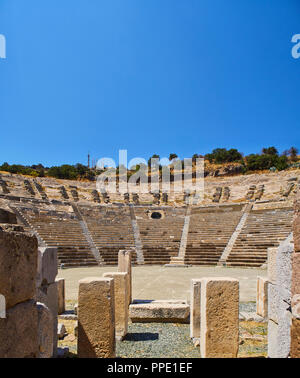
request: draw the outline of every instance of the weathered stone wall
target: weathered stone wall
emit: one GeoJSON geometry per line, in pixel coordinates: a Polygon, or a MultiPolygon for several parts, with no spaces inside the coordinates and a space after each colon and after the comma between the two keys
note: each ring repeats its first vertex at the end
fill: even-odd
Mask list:
{"type": "Polygon", "coordinates": [[[38,314],[35,297],[36,288],[35,279],[37,267],[37,258],[38,244],[36,238],[22,233],[0,231],[0,294],[5,297],[6,305],[6,317],[0,319],[0,357],[9,358],[39,357],[38,329],[38,314]]]}
{"type": "Polygon", "coordinates": [[[291,301],[292,256],[294,248],[292,241],[292,237],[291,236],[281,243],[278,249],[271,248],[269,251],[268,284],[268,356],[272,358],[287,358],[290,353],[290,326],[291,322],[290,299],[291,301]]]}
{"type": "Polygon", "coordinates": [[[295,203],[295,211],[293,228],[294,240],[294,252],[292,256],[292,276],[291,299],[292,318],[291,335],[291,357],[295,357],[300,358],[300,195],[299,193],[295,203]]]}
{"type": "Polygon", "coordinates": [[[0,292],[2,301],[4,297],[6,307],[0,318],[0,358],[15,358],[36,357],[45,358],[53,356],[55,334],[57,334],[57,324],[54,330],[54,316],[46,305],[37,301],[40,300],[36,287],[44,286],[46,281],[42,279],[53,269],[53,264],[57,265],[56,260],[48,260],[43,263],[39,257],[38,242],[35,236],[31,236],[23,232],[9,232],[0,230],[0,292]]]}

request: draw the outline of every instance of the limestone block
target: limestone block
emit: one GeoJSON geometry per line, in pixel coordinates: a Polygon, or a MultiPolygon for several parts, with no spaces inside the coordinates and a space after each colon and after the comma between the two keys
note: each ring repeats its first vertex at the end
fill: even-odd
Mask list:
{"type": "Polygon", "coordinates": [[[129,306],[129,315],[132,322],[158,322],[189,323],[190,306],[182,301],[147,301],[143,302],[141,301],[138,303],[134,303],[129,306]]]}
{"type": "Polygon", "coordinates": [[[279,300],[279,294],[277,285],[272,284],[274,283],[269,283],[268,286],[268,315],[269,319],[278,324],[278,318],[277,311],[279,300]]]}
{"type": "Polygon", "coordinates": [[[126,250],[120,250],[118,254],[118,271],[121,272],[126,272],[128,275],[128,291],[127,289],[128,295],[128,307],[131,302],[132,304],[132,251],[126,250]]]}
{"type": "Polygon", "coordinates": [[[287,288],[285,289],[291,290],[292,265],[292,256],[294,249],[293,244],[287,239],[279,245],[277,254],[276,259],[276,271],[277,269],[276,275],[277,279],[276,284],[280,287],[287,288]]]}
{"type": "Polygon", "coordinates": [[[114,307],[114,287],[112,278],[107,278],[91,277],[79,281],[78,323],[78,357],[83,358],[110,358],[115,357],[115,330],[114,307]]]}
{"type": "Polygon", "coordinates": [[[114,296],[115,318],[115,329],[116,339],[121,340],[125,337],[128,331],[128,311],[129,313],[128,304],[128,296],[127,292],[128,286],[128,274],[124,272],[108,272],[103,275],[103,277],[113,278],[114,286],[114,296]]]}
{"type": "Polygon", "coordinates": [[[201,280],[199,279],[192,279],[191,282],[191,289],[190,310],[190,337],[193,338],[200,338],[200,315],[201,293],[201,280]]]}
{"type": "Polygon", "coordinates": [[[268,280],[269,282],[276,283],[277,277],[276,256],[277,258],[277,248],[268,248],[268,258],[267,262],[268,280]]]}
{"type": "Polygon", "coordinates": [[[58,272],[57,253],[57,248],[53,247],[38,247],[38,257],[37,280],[37,286],[41,286],[43,284],[49,284],[55,282],[55,279],[58,272]]]}
{"type": "Polygon", "coordinates": [[[256,313],[260,316],[264,318],[266,318],[268,314],[268,279],[263,277],[258,277],[257,280],[257,290],[256,309],[256,313]]]}
{"type": "Polygon", "coordinates": [[[292,292],[292,296],[299,294],[300,296],[300,253],[294,253],[292,257],[292,286],[291,290],[292,292]]]}
{"type": "Polygon", "coordinates": [[[37,301],[46,305],[50,310],[53,316],[53,356],[56,356],[57,348],[57,335],[58,313],[58,291],[57,282],[42,287],[38,289],[37,294],[37,301]]]}
{"type": "Polygon", "coordinates": [[[63,314],[65,311],[65,280],[63,279],[57,279],[56,282],[57,282],[58,290],[58,314],[63,314]]]}
{"type": "Polygon", "coordinates": [[[293,227],[293,236],[294,240],[295,252],[300,252],[300,195],[298,195],[297,200],[296,198],[294,209],[295,209],[293,227]]]}
{"type": "Polygon", "coordinates": [[[278,352],[277,354],[278,340],[278,324],[274,322],[271,320],[269,320],[268,323],[268,357],[271,358],[277,358],[278,352]]]}
{"type": "Polygon", "coordinates": [[[292,320],[291,333],[291,337],[290,356],[293,358],[300,358],[300,319],[296,319],[294,317],[292,320]]]}
{"type": "Polygon", "coordinates": [[[39,356],[41,358],[51,358],[53,354],[53,339],[54,341],[53,332],[53,317],[52,313],[46,305],[38,302],[37,304],[38,320],[38,334],[39,356]]]}
{"type": "Polygon", "coordinates": [[[5,319],[0,319],[0,358],[23,358],[27,357],[35,358],[39,356],[38,344],[38,316],[36,304],[34,300],[30,300],[16,305],[12,307],[7,311],[5,319]]]}
{"type": "Polygon", "coordinates": [[[37,253],[38,243],[36,238],[23,233],[9,232],[0,231],[0,294],[4,295],[6,299],[6,305],[8,309],[17,304],[31,299],[35,297],[35,282],[37,266],[37,253]]]}
{"type": "Polygon", "coordinates": [[[201,281],[201,315],[200,338],[200,346],[201,356],[204,358],[208,357],[213,358],[230,358],[237,357],[239,342],[239,282],[237,279],[220,277],[215,277],[211,278],[203,278],[201,281]]]}

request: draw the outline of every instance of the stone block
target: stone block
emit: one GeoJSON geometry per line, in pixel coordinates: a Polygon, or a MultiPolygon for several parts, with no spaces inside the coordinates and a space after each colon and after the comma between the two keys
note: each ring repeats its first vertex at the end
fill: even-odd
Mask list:
{"type": "Polygon", "coordinates": [[[7,310],[5,319],[0,319],[0,358],[35,358],[39,356],[38,339],[38,313],[36,304],[34,300],[30,300],[16,305],[7,310]]]}
{"type": "Polygon", "coordinates": [[[53,332],[53,317],[52,313],[46,305],[38,302],[37,304],[38,322],[38,334],[39,356],[41,358],[51,358],[53,354],[53,339],[54,341],[53,332]]]}
{"type": "Polygon", "coordinates": [[[57,248],[53,247],[38,247],[38,256],[37,279],[37,286],[48,284],[55,282],[56,277],[58,272],[57,253],[57,248]]]}
{"type": "Polygon", "coordinates": [[[78,358],[110,358],[115,357],[115,330],[114,307],[114,287],[112,278],[107,278],[91,277],[79,281],[78,323],[78,358]]]}
{"type": "Polygon", "coordinates": [[[63,314],[65,311],[65,280],[63,279],[57,279],[56,282],[57,282],[58,292],[58,314],[63,314]]]}
{"type": "Polygon", "coordinates": [[[292,255],[294,251],[294,247],[292,243],[289,242],[288,238],[279,245],[277,254],[276,259],[276,271],[277,269],[276,276],[277,277],[276,284],[280,287],[285,288],[291,290],[292,267],[292,255]]]}
{"type": "Polygon", "coordinates": [[[296,319],[294,317],[292,320],[291,333],[291,337],[290,356],[293,358],[300,358],[300,319],[296,319]]]}
{"type": "Polygon", "coordinates": [[[268,281],[274,283],[276,283],[277,277],[277,269],[276,265],[277,251],[279,249],[275,248],[268,248],[267,270],[268,272],[268,281]]]}
{"type": "Polygon", "coordinates": [[[300,296],[300,253],[294,253],[292,257],[292,283],[291,288],[292,296],[299,294],[300,296]]]}
{"type": "Polygon", "coordinates": [[[277,312],[279,300],[279,295],[277,285],[273,284],[274,283],[269,283],[268,286],[268,318],[274,322],[278,324],[278,317],[277,312]]]}
{"type": "Polygon", "coordinates": [[[147,301],[143,302],[141,301],[138,303],[134,303],[129,306],[129,316],[132,322],[155,322],[164,323],[168,322],[175,323],[189,323],[190,307],[188,304],[182,301],[147,301]]]}
{"type": "Polygon", "coordinates": [[[127,292],[128,298],[128,307],[131,302],[132,304],[132,251],[128,250],[120,250],[118,254],[118,271],[121,272],[126,272],[128,275],[128,288],[127,292]]]}
{"type": "Polygon", "coordinates": [[[190,296],[191,294],[190,303],[190,337],[193,338],[200,338],[200,315],[201,293],[201,280],[199,279],[192,279],[191,282],[191,291],[190,296]]]}
{"type": "Polygon", "coordinates": [[[0,231],[0,294],[4,295],[6,299],[6,307],[8,309],[19,303],[27,301],[35,297],[37,263],[38,243],[36,238],[23,233],[9,232],[0,231]]]}
{"type": "Polygon", "coordinates": [[[268,357],[271,358],[277,358],[278,354],[277,350],[278,346],[278,324],[274,322],[271,320],[269,320],[268,323],[268,357]]]}
{"type": "Polygon", "coordinates": [[[128,286],[128,274],[124,272],[108,272],[103,275],[103,277],[113,278],[114,286],[114,296],[115,318],[115,331],[116,339],[121,340],[125,337],[128,331],[128,311],[129,313],[128,304],[128,296],[127,292],[128,286]]]}
{"type": "Polygon", "coordinates": [[[53,316],[53,356],[56,356],[57,348],[57,335],[58,313],[58,291],[57,282],[55,282],[37,289],[37,301],[46,305],[50,310],[53,316]]]}
{"type": "Polygon", "coordinates": [[[295,209],[293,225],[293,236],[294,240],[295,252],[300,252],[300,196],[298,193],[298,196],[296,200],[295,199],[295,204],[294,209],[295,209]]]}
{"type": "Polygon", "coordinates": [[[237,279],[220,277],[214,277],[212,278],[203,278],[201,281],[201,315],[200,338],[200,350],[202,358],[232,358],[237,357],[239,342],[239,282],[237,279]]]}
{"type": "Polygon", "coordinates": [[[264,277],[258,277],[257,280],[257,290],[256,309],[256,313],[260,316],[264,318],[266,318],[268,314],[268,279],[264,277]]]}

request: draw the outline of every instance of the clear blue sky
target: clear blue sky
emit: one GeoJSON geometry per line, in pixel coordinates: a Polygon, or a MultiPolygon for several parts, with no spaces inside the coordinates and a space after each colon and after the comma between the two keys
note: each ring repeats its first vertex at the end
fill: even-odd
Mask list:
{"type": "Polygon", "coordinates": [[[291,57],[292,35],[300,33],[300,0],[25,0],[0,0],[0,33],[5,35],[7,42],[7,60],[0,59],[0,114],[1,136],[0,162],[28,164],[41,163],[47,166],[55,164],[85,162],[89,150],[93,158],[116,157],[119,149],[127,149],[130,157],[150,157],[154,152],[167,157],[171,151],[183,158],[195,153],[206,153],[217,147],[237,148],[246,154],[260,151],[262,147],[274,145],[281,151],[293,145],[300,148],[300,59],[296,60],[291,57]]]}

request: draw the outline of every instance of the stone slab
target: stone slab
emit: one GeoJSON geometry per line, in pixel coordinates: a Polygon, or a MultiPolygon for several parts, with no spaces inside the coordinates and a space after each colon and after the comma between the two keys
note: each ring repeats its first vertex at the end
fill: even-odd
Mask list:
{"type": "Polygon", "coordinates": [[[201,280],[199,279],[192,279],[191,282],[191,289],[190,310],[190,337],[193,338],[200,338],[200,319],[201,291],[201,280]]]}
{"type": "Polygon", "coordinates": [[[132,322],[165,322],[184,323],[189,324],[190,306],[186,303],[170,303],[166,301],[151,301],[151,302],[132,304],[129,307],[129,316],[132,322]]]}
{"type": "Polygon", "coordinates": [[[64,313],[65,311],[65,280],[63,279],[57,279],[56,282],[57,282],[58,296],[58,313],[59,315],[64,313]]]}
{"type": "Polygon", "coordinates": [[[58,271],[57,252],[57,248],[53,247],[38,247],[38,257],[37,280],[37,286],[48,284],[55,282],[58,271]]]}
{"type": "Polygon", "coordinates": [[[115,330],[114,307],[114,287],[112,278],[107,278],[91,277],[79,281],[78,321],[78,358],[110,358],[115,357],[115,330]]]}
{"type": "Polygon", "coordinates": [[[9,232],[0,231],[0,294],[5,296],[6,302],[6,308],[8,309],[19,303],[27,301],[35,297],[37,262],[37,255],[38,243],[36,238],[23,233],[9,232]]]}
{"type": "Polygon", "coordinates": [[[115,304],[114,302],[115,314],[115,329],[116,339],[121,340],[125,337],[128,331],[128,295],[127,291],[128,287],[128,273],[122,272],[108,272],[103,275],[103,277],[113,278],[114,282],[114,296],[115,304]]]}
{"type": "Polygon", "coordinates": [[[258,315],[264,318],[266,318],[268,314],[268,279],[264,277],[258,277],[257,280],[257,294],[256,307],[256,311],[258,315]]]}
{"type": "Polygon", "coordinates": [[[292,320],[291,333],[291,339],[290,354],[292,358],[300,358],[300,319],[297,319],[293,318],[292,320]]]}
{"type": "Polygon", "coordinates": [[[126,272],[128,275],[128,288],[127,292],[128,298],[128,307],[131,302],[132,304],[132,251],[128,250],[120,250],[118,254],[118,271],[121,272],[126,272]]]}
{"type": "Polygon", "coordinates": [[[5,319],[0,319],[0,358],[35,358],[39,356],[38,339],[38,314],[36,304],[34,300],[30,300],[16,305],[7,310],[5,319]]]}
{"type": "Polygon", "coordinates": [[[201,279],[201,318],[200,341],[200,350],[202,358],[233,358],[237,357],[239,342],[239,283],[238,279],[219,277],[208,278],[201,279]]]}
{"type": "Polygon", "coordinates": [[[37,302],[38,324],[38,334],[39,356],[41,358],[51,358],[53,354],[53,343],[54,339],[53,332],[53,317],[52,313],[46,305],[42,303],[37,302]]]}
{"type": "Polygon", "coordinates": [[[276,266],[277,250],[279,249],[275,248],[268,248],[267,270],[268,274],[268,278],[269,282],[276,283],[277,277],[277,266],[276,266]]]}

